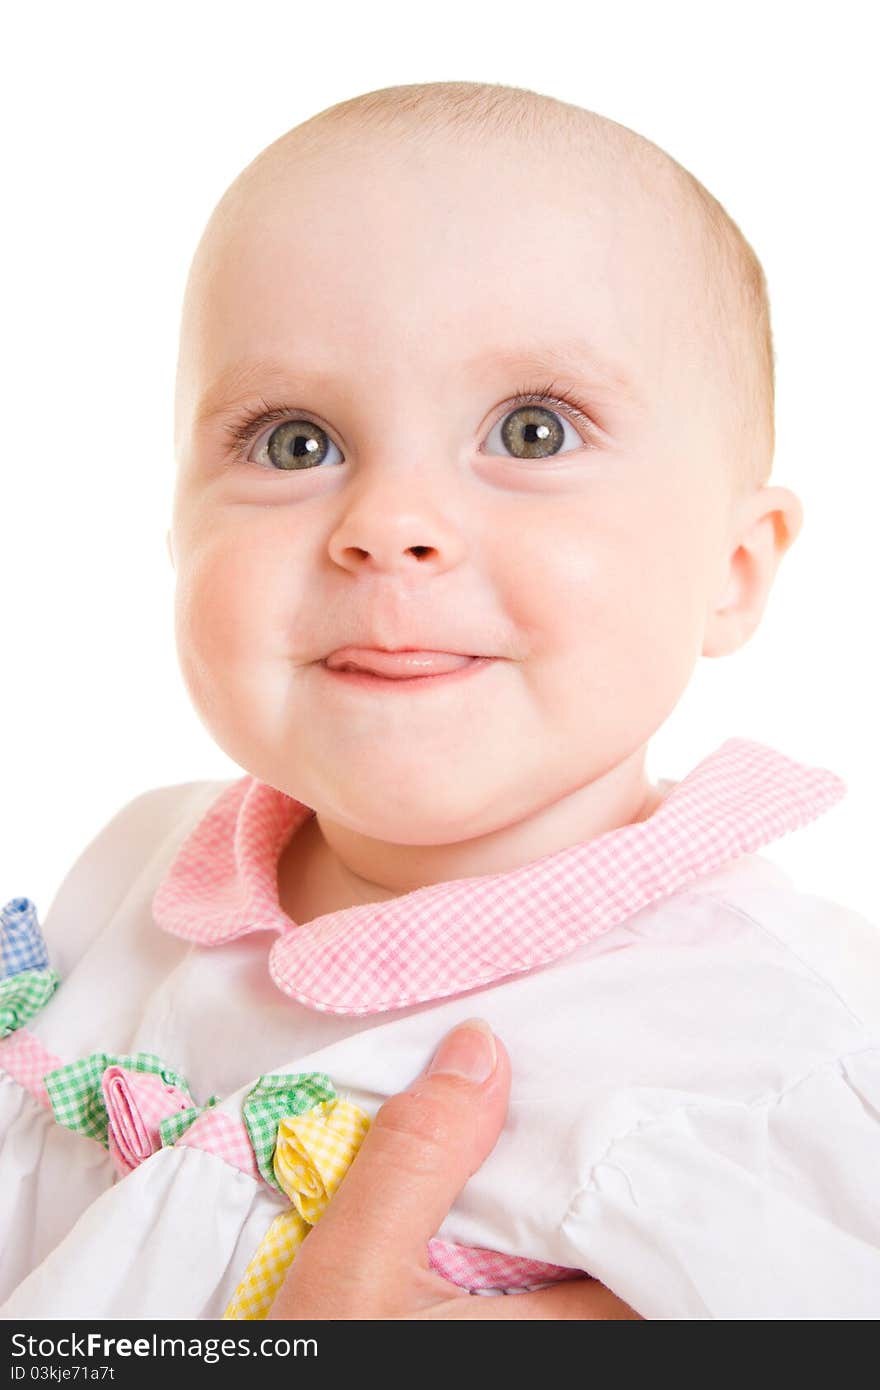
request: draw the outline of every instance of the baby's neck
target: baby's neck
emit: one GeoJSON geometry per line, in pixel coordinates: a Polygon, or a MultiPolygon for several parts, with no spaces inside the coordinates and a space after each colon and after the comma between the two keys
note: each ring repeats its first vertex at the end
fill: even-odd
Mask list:
{"type": "Polygon", "coordinates": [[[295,923],[302,925],[322,915],[367,902],[384,900],[399,894],[346,874],[344,867],[333,854],[323,836],[316,816],[312,815],[294,835],[281,855],[278,866],[278,895],[281,908],[295,923]]]}
{"type": "Polygon", "coordinates": [[[595,837],[620,825],[647,820],[656,810],[670,787],[667,783],[656,787],[643,780],[635,812],[589,835],[575,833],[559,843],[522,855],[513,839],[502,832],[462,846],[379,846],[313,814],[293,836],[280,857],[278,868],[278,893],[281,909],[300,926],[318,917],[365,903],[387,900],[426,885],[461,878],[509,871],[548,854],[595,837]]]}

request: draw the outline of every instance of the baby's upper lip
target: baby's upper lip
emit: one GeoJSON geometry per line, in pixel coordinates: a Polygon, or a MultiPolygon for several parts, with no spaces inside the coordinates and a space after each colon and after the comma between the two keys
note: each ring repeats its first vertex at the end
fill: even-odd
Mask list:
{"type": "Polygon", "coordinates": [[[381,652],[388,653],[411,652],[441,652],[451,654],[470,656],[485,654],[467,645],[463,645],[455,638],[451,644],[443,639],[427,637],[423,640],[413,639],[389,645],[369,640],[357,641],[332,650],[322,659],[327,662],[342,652],[381,652]]]}

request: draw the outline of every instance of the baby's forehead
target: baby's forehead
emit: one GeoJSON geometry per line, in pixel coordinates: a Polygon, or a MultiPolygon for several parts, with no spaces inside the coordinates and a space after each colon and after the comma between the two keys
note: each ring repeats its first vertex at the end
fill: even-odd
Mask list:
{"type": "Polygon", "coordinates": [[[611,168],[606,154],[575,161],[566,144],[549,149],[513,137],[456,148],[448,138],[405,149],[374,137],[361,136],[343,146],[278,150],[244,171],[216,210],[193,262],[209,273],[191,276],[190,302],[240,293],[240,305],[226,314],[227,323],[264,308],[274,318],[286,286],[295,285],[301,321],[323,290],[322,313],[335,297],[335,320],[342,328],[375,303],[386,313],[415,324],[420,303],[435,322],[468,331],[468,317],[498,323],[502,334],[521,339],[528,324],[546,337],[573,336],[565,327],[576,308],[601,339],[603,318],[634,325],[662,295],[679,310],[695,260],[685,217],[675,209],[668,189],[659,200],[646,197],[644,172],[611,168]],[[279,291],[275,298],[259,295],[259,282],[271,276],[279,291]]]}
{"type": "Polygon", "coordinates": [[[457,194],[468,195],[467,211],[496,223],[499,255],[504,251],[509,223],[528,225],[537,240],[548,217],[575,224],[581,219],[598,224],[611,209],[631,225],[634,219],[651,228],[658,248],[671,229],[677,241],[700,222],[699,212],[681,176],[686,173],[663,152],[628,131],[624,140],[575,137],[570,131],[537,139],[534,133],[511,131],[462,139],[445,130],[432,130],[403,141],[369,129],[354,131],[344,142],[330,137],[301,142],[294,138],[278,140],[242,171],[223,196],[214,215],[228,227],[237,222],[257,236],[261,220],[271,208],[310,206],[310,192],[316,187],[333,192],[346,212],[346,224],[355,238],[360,232],[365,201],[404,230],[409,221],[418,229],[423,209],[446,222],[464,212],[457,194]],[[382,187],[381,198],[364,199],[374,185],[382,187]],[[347,188],[354,202],[345,204],[347,188]]]}

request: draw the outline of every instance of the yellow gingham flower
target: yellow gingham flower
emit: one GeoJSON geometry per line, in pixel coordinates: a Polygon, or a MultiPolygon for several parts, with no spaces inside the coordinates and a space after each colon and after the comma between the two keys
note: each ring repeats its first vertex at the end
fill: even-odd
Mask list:
{"type": "Polygon", "coordinates": [[[300,1214],[310,1225],[314,1225],[337,1188],[355,1155],[369,1127],[369,1118],[356,1106],[348,1102],[334,1099],[320,1103],[303,1115],[284,1118],[280,1121],[273,1162],[276,1177],[300,1214]]]}
{"type": "Polygon", "coordinates": [[[371,1122],[362,1109],[347,1101],[333,1099],[320,1103],[301,1115],[281,1118],[273,1161],[274,1173],[293,1204],[273,1220],[225,1311],[223,1319],[264,1320],[306,1235],[322,1214],[354,1158],[371,1122]]]}

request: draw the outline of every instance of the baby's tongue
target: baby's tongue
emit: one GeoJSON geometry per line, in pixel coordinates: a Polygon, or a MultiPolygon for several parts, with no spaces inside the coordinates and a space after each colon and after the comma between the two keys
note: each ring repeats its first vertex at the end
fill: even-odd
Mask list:
{"type": "Polygon", "coordinates": [[[325,662],[329,669],[355,669],[393,678],[408,678],[446,673],[463,667],[474,658],[456,653],[425,651],[406,651],[390,652],[367,648],[345,647],[331,654],[325,662]]]}

